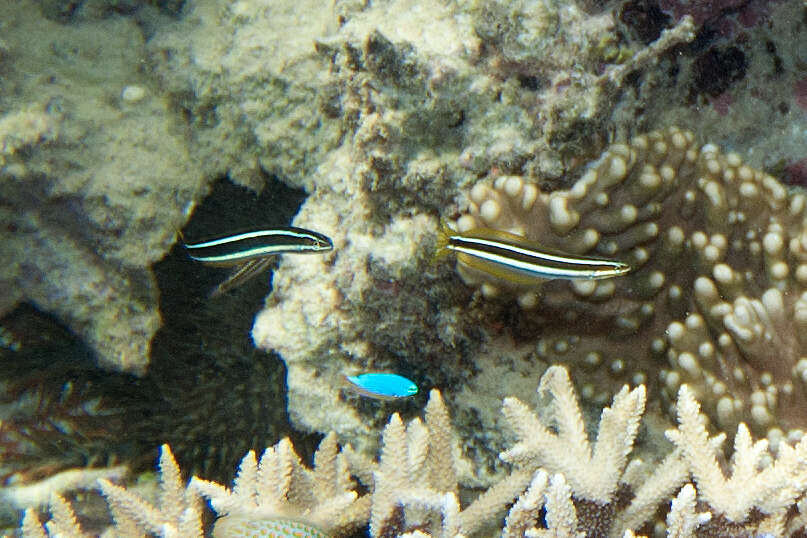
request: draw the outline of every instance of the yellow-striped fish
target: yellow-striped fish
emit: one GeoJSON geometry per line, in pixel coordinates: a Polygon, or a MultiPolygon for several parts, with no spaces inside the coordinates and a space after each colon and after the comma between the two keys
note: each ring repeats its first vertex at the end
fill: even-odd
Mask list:
{"type": "Polygon", "coordinates": [[[185,243],[184,245],[191,259],[207,265],[219,267],[236,267],[232,274],[211,293],[211,297],[217,296],[248,280],[267,269],[274,259],[275,255],[293,253],[317,253],[331,250],[334,246],[329,238],[317,232],[295,227],[280,227],[278,228],[252,230],[216,238],[198,243],[185,243]]]}
{"type": "Polygon", "coordinates": [[[320,529],[302,520],[285,517],[274,517],[264,518],[245,516],[228,516],[221,517],[216,523],[213,534],[215,536],[225,536],[231,538],[329,538],[329,535],[320,529]]]}
{"type": "Polygon", "coordinates": [[[468,267],[481,271],[503,280],[524,286],[535,285],[545,280],[557,279],[580,280],[605,279],[623,275],[631,270],[630,266],[620,261],[566,254],[545,248],[523,237],[504,231],[486,228],[475,228],[465,232],[456,232],[443,223],[437,240],[437,256],[454,251],[459,262],[468,267]]]}

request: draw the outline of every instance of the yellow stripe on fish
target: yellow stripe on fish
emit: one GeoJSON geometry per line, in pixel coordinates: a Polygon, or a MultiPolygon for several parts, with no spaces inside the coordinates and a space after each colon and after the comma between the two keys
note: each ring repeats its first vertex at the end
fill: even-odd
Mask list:
{"type": "Polygon", "coordinates": [[[627,273],[631,270],[630,266],[620,261],[561,253],[541,246],[521,236],[504,231],[486,228],[476,228],[463,232],[456,232],[443,223],[437,240],[437,256],[450,252],[455,253],[459,262],[464,265],[517,285],[527,286],[540,284],[542,281],[556,279],[579,280],[589,280],[613,278],[627,273]]]}

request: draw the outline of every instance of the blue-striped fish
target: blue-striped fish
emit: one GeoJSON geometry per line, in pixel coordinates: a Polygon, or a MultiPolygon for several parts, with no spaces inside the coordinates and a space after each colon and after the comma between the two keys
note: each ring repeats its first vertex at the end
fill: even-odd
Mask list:
{"type": "Polygon", "coordinates": [[[190,258],[206,265],[221,267],[236,267],[232,274],[211,293],[211,297],[217,296],[239,285],[267,269],[274,259],[275,255],[293,253],[317,253],[331,250],[334,246],[329,238],[317,232],[295,227],[280,227],[268,229],[253,230],[225,236],[197,243],[188,243],[184,244],[190,258]]]}
{"type": "Polygon", "coordinates": [[[521,236],[504,231],[486,228],[475,228],[465,232],[454,232],[443,222],[437,241],[437,256],[450,252],[456,253],[458,261],[462,264],[515,284],[527,286],[538,284],[545,280],[557,279],[584,280],[611,278],[625,274],[631,270],[630,266],[619,261],[583,256],[566,254],[545,248],[521,236]]]}
{"type": "Polygon", "coordinates": [[[350,389],[361,395],[376,399],[391,400],[408,397],[417,394],[418,388],[416,384],[410,380],[400,375],[388,373],[365,373],[355,376],[344,375],[350,389]]]}

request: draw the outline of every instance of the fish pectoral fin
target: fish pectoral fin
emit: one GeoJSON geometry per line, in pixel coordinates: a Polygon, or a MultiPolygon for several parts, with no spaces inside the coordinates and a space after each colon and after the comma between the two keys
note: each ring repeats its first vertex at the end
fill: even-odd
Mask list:
{"type": "Polygon", "coordinates": [[[267,270],[274,261],[274,257],[268,257],[250,260],[240,265],[221,283],[210,293],[210,298],[215,298],[240,285],[251,279],[257,275],[267,270]]]}

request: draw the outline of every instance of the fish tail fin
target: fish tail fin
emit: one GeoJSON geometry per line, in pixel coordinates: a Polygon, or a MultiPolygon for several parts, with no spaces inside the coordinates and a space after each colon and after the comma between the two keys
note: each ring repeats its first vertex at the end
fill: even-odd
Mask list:
{"type": "Polygon", "coordinates": [[[184,235],[182,229],[178,228],[176,230],[178,241],[185,250],[189,249],[188,248],[188,244],[184,235]]]}
{"type": "Polygon", "coordinates": [[[450,242],[451,236],[456,233],[449,225],[447,219],[441,217],[439,226],[437,232],[437,237],[434,251],[431,262],[436,263],[451,252],[447,248],[450,242]]]}

